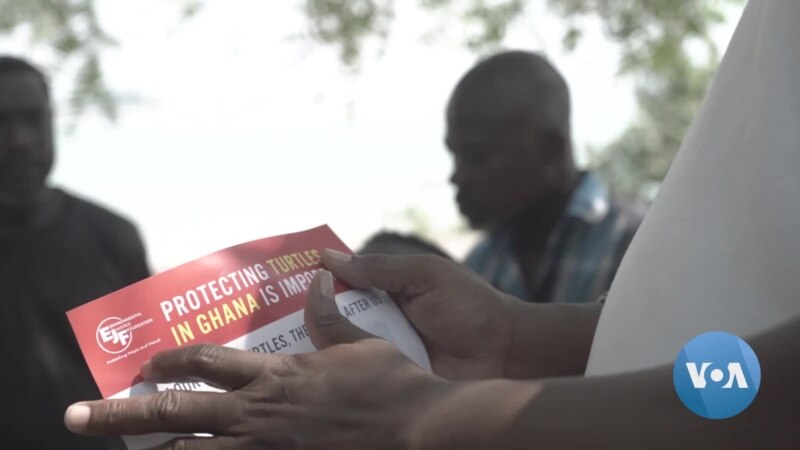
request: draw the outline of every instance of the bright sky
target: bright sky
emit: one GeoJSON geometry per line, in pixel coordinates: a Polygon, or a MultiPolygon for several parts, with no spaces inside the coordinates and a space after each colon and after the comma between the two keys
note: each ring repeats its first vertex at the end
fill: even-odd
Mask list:
{"type": "MultiPolygon", "coordinates": [[[[391,38],[382,55],[370,50],[359,75],[349,77],[341,68],[334,49],[320,46],[301,36],[307,25],[295,2],[209,1],[198,15],[180,24],[174,3],[157,0],[130,2],[98,0],[100,21],[121,45],[105,52],[103,64],[111,88],[136,101],[123,106],[120,121],[112,124],[93,114],[79,120],[75,133],[67,134],[62,122],[52,183],[111,207],[137,223],[147,244],[151,266],[160,271],[227,246],[254,239],[328,223],[351,247],[357,247],[368,235],[382,228],[406,230],[412,225],[403,212],[414,206],[428,218],[433,235],[457,255],[463,254],[470,240],[455,232],[460,223],[448,178],[452,163],[442,143],[444,134],[443,110],[452,87],[477,58],[459,46],[459,36],[445,35],[431,45],[420,38],[436,21],[415,9],[399,9],[391,38]]],[[[632,120],[635,107],[630,82],[616,78],[617,52],[598,32],[591,32],[577,51],[567,56],[560,50],[561,22],[546,14],[533,12],[536,32],[517,32],[507,40],[507,47],[546,51],[565,76],[572,90],[574,138],[579,149],[608,142],[632,120]]],[[[0,51],[33,56],[22,33],[0,41],[0,51]]],[[[70,91],[71,76],[54,77],[56,101],[62,105],[70,91]]],[[[409,8],[415,2],[395,2],[409,8]]]]}

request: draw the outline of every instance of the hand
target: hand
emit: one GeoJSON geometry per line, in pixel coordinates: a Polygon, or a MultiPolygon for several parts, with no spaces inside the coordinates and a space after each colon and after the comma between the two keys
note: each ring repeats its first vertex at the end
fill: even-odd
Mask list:
{"type": "Polygon", "coordinates": [[[512,322],[509,304],[515,300],[493,288],[468,269],[454,262],[432,255],[391,256],[387,255],[348,255],[327,249],[323,254],[323,264],[338,278],[352,287],[365,289],[374,287],[389,292],[421,335],[428,351],[434,373],[448,379],[483,379],[503,377],[512,338],[512,322]]]}
{"type": "Polygon", "coordinates": [[[449,383],[424,371],[402,354],[396,347],[357,328],[341,315],[333,299],[333,278],[329,272],[323,270],[311,284],[305,318],[313,344],[322,351],[293,356],[276,354],[266,355],[235,350],[216,346],[200,345],[159,353],[142,367],[142,376],[150,382],[198,378],[228,389],[226,393],[213,393],[170,390],[153,395],[127,399],[86,402],[70,406],[65,416],[65,424],[73,432],[92,435],[142,434],[155,432],[212,433],[212,438],[180,438],[163,447],[190,450],[219,449],[303,449],[405,448],[412,433],[413,420],[432,404],[449,383]]]}

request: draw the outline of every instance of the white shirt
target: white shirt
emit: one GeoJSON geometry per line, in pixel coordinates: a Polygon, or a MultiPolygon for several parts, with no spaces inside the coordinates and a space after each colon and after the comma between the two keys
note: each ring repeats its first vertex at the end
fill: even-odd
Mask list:
{"type": "Polygon", "coordinates": [[[681,347],[695,335],[711,330],[728,331],[746,339],[800,315],[800,0],[752,0],[745,10],[702,107],[692,125],[656,199],[623,260],[608,297],[598,325],[586,371],[587,375],[610,374],[673,363],[681,347]]]}

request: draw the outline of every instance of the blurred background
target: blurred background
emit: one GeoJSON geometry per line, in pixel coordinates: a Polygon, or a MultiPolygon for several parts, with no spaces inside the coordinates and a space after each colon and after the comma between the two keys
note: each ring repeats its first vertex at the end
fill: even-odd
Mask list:
{"type": "Polygon", "coordinates": [[[144,237],[152,268],[158,272],[232,244],[328,223],[353,249],[379,229],[415,232],[438,243],[459,259],[477,239],[459,216],[448,180],[452,163],[444,145],[444,107],[457,81],[480,57],[504,48],[542,51],[564,75],[571,89],[574,139],[580,165],[600,170],[618,194],[646,202],[652,199],[703,96],[744,4],[737,0],[385,0],[291,0],[275,2],[204,0],[0,0],[0,53],[24,57],[40,65],[51,76],[58,128],[56,166],[50,180],[56,185],[110,207],[137,223],[144,237]]]}

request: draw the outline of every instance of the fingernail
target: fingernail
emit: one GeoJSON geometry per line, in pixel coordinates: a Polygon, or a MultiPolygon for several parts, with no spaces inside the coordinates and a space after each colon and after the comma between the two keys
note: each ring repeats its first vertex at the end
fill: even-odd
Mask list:
{"type": "Polygon", "coordinates": [[[65,426],[71,431],[82,431],[88,424],[91,412],[90,407],[84,404],[76,403],[67,408],[64,419],[65,426]]]}
{"type": "Polygon", "coordinates": [[[322,273],[320,283],[320,287],[322,295],[330,299],[335,299],[335,294],[332,273],[326,270],[322,270],[322,273]]]}
{"type": "Polygon", "coordinates": [[[327,248],[322,251],[327,255],[327,257],[335,261],[348,262],[352,259],[352,255],[347,254],[339,251],[327,248]]]}

